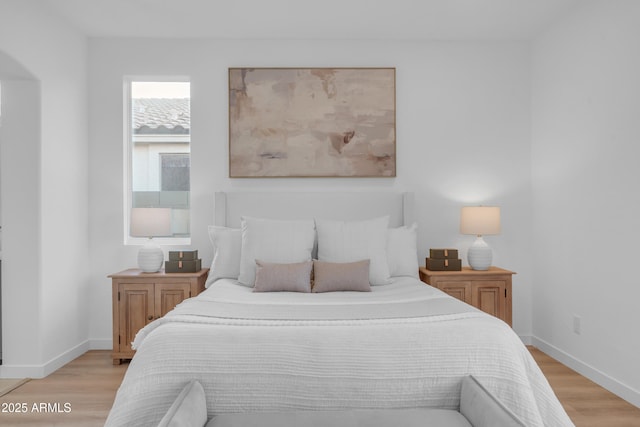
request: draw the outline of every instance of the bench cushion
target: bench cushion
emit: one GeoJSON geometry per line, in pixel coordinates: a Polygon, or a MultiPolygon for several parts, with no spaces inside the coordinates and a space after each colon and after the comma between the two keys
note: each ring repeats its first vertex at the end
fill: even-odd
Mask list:
{"type": "Polygon", "coordinates": [[[460,412],[453,410],[430,408],[384,409],[357,409],[333,411],[311,411],[271,412],[255,412],[232,414],[222,414],[215,416],[207,423],[206,399],[203,387],[196,381],[191,381],[180,393],[158,427],[200,427],[204,425],[208,427],[319,427],[323,426],[356,427],[360,426],[375,427],[397,426],[410,427],[426,427],[430,426],[445,427],[524,427],[523,423],[479,382],[472,375],[462,379],[460,401],[460,412]]]}
{"type": "Polygon", "coordinates": [[[364,410],[324,411],[298,411],[282,413],[263,413],[223,414],[214,417],[207,423],[207,427],[281,427],[285,426],[306,427],[322,427],[326,426],[347,427],[385,427],[392,426],[415,427],[471,427],[471,425],[463,415],[454,410],[421,408],[410,409],[364,410]]]}

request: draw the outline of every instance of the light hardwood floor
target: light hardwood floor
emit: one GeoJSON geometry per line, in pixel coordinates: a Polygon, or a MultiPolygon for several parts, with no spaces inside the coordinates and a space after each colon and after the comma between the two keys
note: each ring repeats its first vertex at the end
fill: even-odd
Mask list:
{"type": "MultiPolygon", "coordinates": [[[[112,404],[115,394],[129,364],[116,365],[112,364],[110,351],[90,351],[44,379],[31,381],[6,395],[0,398],[0,410],[7,404],[27,403],[27,413],[8,413],[0,412],[0,426],[102,426],[112,404]],[[51,404],[49,409],[56,409],[57,403],[61,412],[41,412],[33,411],[33,405],[40,409],[40,403],[51,404]],[[70,403],[70,412],[65,412],[65,403],[70,403]]],[[[640,427],[640,410],[571,370],[535,348],[529,347],[531,353],[545,374],[560,400],[577,427],[640,427]]]]}
{"type": "Polygon", "coordinates": [[[32,380],[0,398],[0,425],[5,426],[93,426],[103,426],[114,399],[117,390],[129,364],[113,365],[110,351],[89,351],[44,379],[32,380]],[[1,412],[5,408],[5,404],[12,405],[26,403],[27,413],[13,413],[1,412]],[[54,412],[39,412],[33,408],[40,409],[41,403],[52,404],[54,412]],[[70,403],[70,412],[65,412],[65,403],[70,403]]]}
{"type": "Polygon", "coordinates": [[[591,381],[565,366],[536,348],[528,347],[531,353],[547,378],[554,391],[563,405],[567,413],[577,427],[640,427],[640,409],[632,405],[591,381]]]}

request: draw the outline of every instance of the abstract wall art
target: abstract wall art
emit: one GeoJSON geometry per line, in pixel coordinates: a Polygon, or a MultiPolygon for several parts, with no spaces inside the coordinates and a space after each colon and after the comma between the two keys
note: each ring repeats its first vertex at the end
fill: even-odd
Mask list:
{"type": "Polygon", "coordinates": [[[248,177],[396,177],[396,135],[395,68],[229,68],[229,176],[233,178],[248,177]]]}

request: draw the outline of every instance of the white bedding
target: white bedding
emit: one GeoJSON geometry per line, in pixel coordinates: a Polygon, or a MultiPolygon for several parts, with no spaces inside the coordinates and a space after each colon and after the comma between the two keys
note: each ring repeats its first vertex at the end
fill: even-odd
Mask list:
{"type": "Polygon", "coordinates": [[[541,372],[520,340],[506,324],[411,278],[402,278],[389,285],[372,287],[370,294],[353,292],[317,294],[283,293],[255,293],[231,280],[220,280],[199,296],[184,302],[168,315],[144,328],[135,339],[137,351],[116,397],[107,425],[156,425],[184,385],[193,378],[204,385],[210,417],[220,413],[255,411],[332,410],[351,408],[393,408],[426,407],[458,408],[460,380],[465,375],[473,374],[529,426],[568,426],[572,425],[541,372]]]}
{"type": "Polygon", "coordinates": [[[217,281],[214,287],[200,294],[197,299],[212,301],[222,301],[249,304],[283,304],[328,305],[349,305],[353,306],[374,303],[402,302],[447,297],[447,296],[435,288],[425,285],[414,278],[408,277],[394,277],[392,284],[381,286],[372,286],[372,292],[330,292],[314,294],[287,292],[276,292],[254,293],[252,288],[238,285],[236,281],[229,279],[217,281]],[[417,282],[418,286],[414,286],[417,282]]]}

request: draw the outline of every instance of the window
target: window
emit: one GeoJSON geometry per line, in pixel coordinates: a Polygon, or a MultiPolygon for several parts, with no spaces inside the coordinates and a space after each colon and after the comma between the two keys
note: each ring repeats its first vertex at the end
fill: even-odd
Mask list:
{"type": "Polygon", "coordinates": [[[125,243],[138,243],[139,240],[131,236],[129,225],[131,208],[171,208],[171,235],[167,236],[172,244],[190,244],[190,83],[186,81],[155,79],[128,79],[125,84],[125,95],[127,107],[126,118],[126,152],[125,230],[125,243]]]}
{"type": "Polygon", "coordinates": [[[190,155],[181,153],[160,153],[161,163],[161,191],[189,191],[189,181],[190,177],[189,173],[190,167],[190,155]]]}

